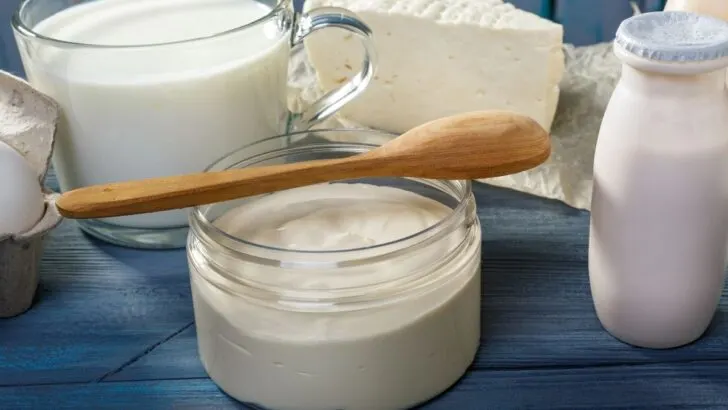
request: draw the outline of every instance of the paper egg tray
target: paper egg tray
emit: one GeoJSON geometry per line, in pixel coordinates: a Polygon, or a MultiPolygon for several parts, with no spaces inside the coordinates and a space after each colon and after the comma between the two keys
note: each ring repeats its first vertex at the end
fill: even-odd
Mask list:
{"type": "Polygon", "coordinates": [[[16,235],[6,235],[0,239],[0,319],[19,315],[31,307],[39,282],[39,268],[43,250],[44,239],[49,232],[61,222],[62,218],[55,206],[55,201],[57,194],[46,192],[45,199],[46,206],[44,215],[38,223],[30,230],[24,233],[16,235]]]}
{"type": "MultiPolygon", "coordinates": [[[[41,186],[45,179],[54,145],[59,115],[59,107],[52,99],[36,90],[24,80],[0,70],[0,141],[9,145],[20,153],[35,171],[41,186]]],[[[0,235],[0,318],[15,316],[28,310],[32,304],[39,282],[39,268],[42,255],[44,237],[62,220],[54,203],[58,195],[44,189],[45,199],[45,212],[41,219],[27,232],[4,235],[0,235]]]]}

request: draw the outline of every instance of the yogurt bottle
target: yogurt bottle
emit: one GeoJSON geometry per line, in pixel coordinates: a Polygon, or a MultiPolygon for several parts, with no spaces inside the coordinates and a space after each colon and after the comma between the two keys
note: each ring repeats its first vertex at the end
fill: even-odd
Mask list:
{"type": "Polygon", "coordinates": [[[728,1],[722,0],[667,0],[664,10],[667,11],[688,11],[713,16],[728,21],[728,1]]]}
{"type": "Polygon", "coordinates": [[[605,329],[618,339],[637,346],[652,348],[672,348],[692,342],[702,335],[712,321],[725,279],[726,239],[728,235],[728,99],[725,86],[725,72],[728,65],[728,23],[716,18],[688,12],[674,11],[641,14],[625,20],[618,29],[613,51],[623,63],[622,75],[607,107],[598,138],[594,162],[594,183],[589,245],[589,274],[592,295],[597,315],[605,329]]]}
{"type": "MultiPolygon", "coordinates": [[[[665,7],[665,11],[688,11],[711,16],[719,18],[728,22],[728,1],[724,0],[668,0],[665,7]]],[[[728,83],[728,70],[726,73],[726,80],[728,83]]],[[[726,261],[726,266],[728,266],[728,257],[726,261]]]]}

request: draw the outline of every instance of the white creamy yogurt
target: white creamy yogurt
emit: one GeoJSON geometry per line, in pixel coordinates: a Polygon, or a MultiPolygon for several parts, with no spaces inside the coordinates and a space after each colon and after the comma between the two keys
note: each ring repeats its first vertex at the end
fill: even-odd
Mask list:
{"type": "Polygon", "coordinates": [[[264,249],[253,244],[238,248],[242,253],[267,258],[267,262],[205,246],[194,232],[191,237],[189,252],[192,288],[200,356],[209,376],[226,392],[239,400],[277,409],[395,409],[409,407],[432,398],[452,385],[471,364],[480,341],[480,226],[476,223],[457,223],[455,211],[442,203],[402,189],[361,184],[324,184],[275,193],[232,208],[215,221],[215,225],[227,233],[259,245],[285,250],[264,249]]]}

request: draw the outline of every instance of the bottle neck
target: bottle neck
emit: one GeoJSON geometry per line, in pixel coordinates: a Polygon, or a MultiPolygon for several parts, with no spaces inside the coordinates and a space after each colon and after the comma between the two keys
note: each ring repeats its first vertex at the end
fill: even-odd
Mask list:
{"type": "Polygon", "coordinates": [[[647,71],[627,64],[623,64],[621,77],[620,81],[629,88],[642,93],[646,93],[657,98],[662,97],[674,97],[689,98],[701,95],[709,95],[723,92],[726,84],[726,72],[725,68],[704,73],[683,75],[669,74],[647,71]]]}

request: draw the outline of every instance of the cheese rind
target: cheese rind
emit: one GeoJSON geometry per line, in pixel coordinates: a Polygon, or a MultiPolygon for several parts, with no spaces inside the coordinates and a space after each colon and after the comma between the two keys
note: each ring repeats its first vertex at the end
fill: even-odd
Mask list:
{"type": "MultiPolygon", "coordinates": [[[[306,9],[324,6],[344,7],[353,11],[372,29],[379,62],[374,80],[362,95],[345,106],[340,112],[347,118],[365,126],[400,133],[425,122],[441,117],[466,111],[493,109],[512,110],[531,117],[548,130],[553,120],[559,96],[558,85],[564,73],[563,32],[562,26],[497,0],[306,0],[306,9]]],[[[306,38],[306,49],[321,86],[327,91],[339,86],[359,70],[362,48],[351,34],[340,30],[326,30],[306,38]]]]}

